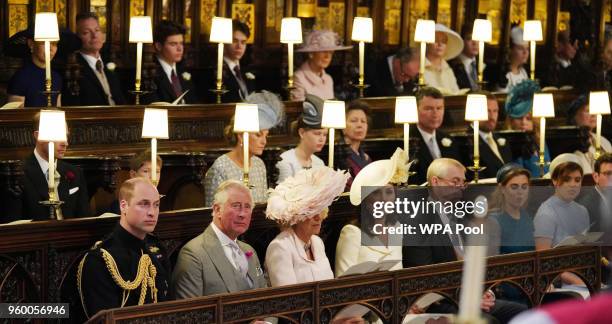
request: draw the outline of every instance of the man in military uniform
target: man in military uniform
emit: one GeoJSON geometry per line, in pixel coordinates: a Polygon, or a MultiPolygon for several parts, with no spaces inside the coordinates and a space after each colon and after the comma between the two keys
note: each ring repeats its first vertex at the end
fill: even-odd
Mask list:
{"type": "Polygon", "coordinates": [[[119,201],[121,213],[120,221],[110,235],[102,241],[97,243],[84,257],[80,262],[77,274],[78,287],[83,307],[87,316],[91,317],[101,310],[113,308],[159,302],[169,300],[169,280],[170,268],[166,253],[158,239],[150,234],[155,228],[159,213],[160,196],[156,188],[149,180],[142,178],[132,178],[123,183],[119,192],[119,201]]]}

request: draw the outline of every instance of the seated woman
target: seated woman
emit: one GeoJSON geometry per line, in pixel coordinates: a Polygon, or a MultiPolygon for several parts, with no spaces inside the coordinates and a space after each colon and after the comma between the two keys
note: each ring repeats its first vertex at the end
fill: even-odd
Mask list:
{"type": "MultiPolygon", "coordinates": [[[[555,247],[565,239],[589,230],[589,215],[587,209],[575,201],[580,192],[582,182],[583,172],[579,164],[572,162],[566,162],[558,165],[553,169],[551,178],[555,189],[555,194],[542,203],[537,212],[534,221],[535,232],[534,233],[536,250],[543,250],[555,247]]],[[[570,273],[564,273],[560,276],[565,284],[581,285],[584,283],[578,277],[570,273]]]]}
{"type": "MultiPolygon", "coordinates": [[[[590,137],[589,146],[582,150],[577,150],[573,153],[578,156],[581,161],[580,165],[583,168],[584,174],[591,174],[593,166],[595,162],[595,147],[596,135],[594,132],[596,131],[597,123],[596,115],[589,114],[589,106],[586,95],[582,95],[572,102],[568,108],[567,116],[569,125],[574,125],[588,128],[590,137]]],[[[612,145],[609,140],[602,136],[601,139],[601,152],[612,152],[612,145]]]]}
{"type": "Polygon", "coordinates": [[[322,222],[327,216],[328,208],[336,197],[342,193],[349,175],[343,171],[336,171],[327,167],[322,167],[315,169],[303,170],[279,184],[271,193],[267,204],[266,217],[275,221],[281,226],[282,230],[269,245],[266,252],[265,265],[269,275],[270,283],[274,287],[330,279],[334,278],[329,261],[325,253],[324,243],[318,235],[320,231],[322,222]]]}
{"type": "MultiPolygon", "coordinates": [[[[515,159],[515,162],[525,168],[533,175],[540,175],[539,158],[539,130],[535,132],[531,113],[532,109],[534,93],[540,90],[539,86],[533,80],[525,80],[514,87],[507,97],[505,108],[507,117],[506,124],[509,129],[526,131],[530,139],[529,144],[523,147],[523,151],[521,156],[515,159]]],[[[544,173],[548,172],[548,164],[550,161],[550,154],[547,146],[545,143],[544,158],[545,162],[544,173]]]]}
{"type": "Polygon", "coordinates": [[[347,146],[347,157],[345,161],[347,170],[348,170],[352,177],[346,187],[350,187],[352,181],[365,166],[372,162],[372,159],[363,150],[360,146],[361,142],[366,138],[368,129],[369,117],[369,113],[370,109],[368,104],[363,101],[355,100],[348,104],[346,112],[346,127],[343,131],[343,139],[347,146]]]}
{"type": "MultiPolygon", "coordinates": [[[[346,225],[342,228],[336,249],[335,271],[336,276],[340,276],[348,269],[354,265],[368,261],[377,262],[382,259],[402,261],[402,235],[373,234],[373,225],[381,224],[393,226],[397,222],[394,216],[386,215],[380,218],[368,217],[356,217],[353,223],[346,225]],[[366,238],[366,243],[361,239],[366,238]]],[[[352,204],[356,206],[360,205],[367,210],[372,210],[375,201],[395,201],[396,196],[394,186],[406,182],[408,177],[407,171],[407,159],[403,150],[398,148],[390,159],[373,162],[364,168],[353,181],[350,191],[350,199],[352,204]],[[365,196],[361,195],[363,190],[371,191],[365,196]],[[373,187],[379,187],[375,192],[373,187]]],[[[399,261],[391,270],[401,269],[403,264],[399,261]]],[[[365,212],[371,216],[372,213],[365,212]]]]}
{"type": "Polygon", "coordinates": [[[535,249],[535,244],[533,235],[534,231],[533,219],[524,207],[526,204],[529,196],[530,174],[528,170],[514,163],[511,163],[501,167],[497,174],[497,187],[492,197],[491,208],[492,209],[491,218],[498,222],[501,231],[500,246],[499,252],[502,254],[531,251],[535,249]]]}
{"type": "MultiPolygon", "coordinates": [[[[253,93],[246,98],[246,103],[258,104],[259,116],[259,127],[260,131],[257,133],[249,133],[249,184],[253,198],[255,203],[262,203],[266,201],[268,188],[266,168],[264,163],[258,156],[262,154],[267,142],[267,137],[270,129],[274,128],[283,120],[284,108],[282,104],[276,95],[265,91],[260,93],[253,93]]],[[[221,182],[229,179],[242,180],[243,176],[243,161],[242,134],[234,133],[233,129],[234,117],[226,127],[224,133],[226,138],[233,147],[231,151],[217,158],[206,173],[204,181],[205,197],[205,206],[211,206],[213,201],[215,191],[221,182]]]]}
{"type": "Polygon", "coordinates": [[[505,62],[501,66],[492,64],[487,67],[484,72],[485,79],[489,82],[491,91],[510,92],[514,86],[525,80],[529,79],[529,75],[526,66],[529,56],[529,43],[523,40],[523,29],[517,26],[512,28],[510,38],[509,56],[505,62]]]}
{"type": "MultiPolygon", "coordinates": [[[[21,37],[26,39],[27,45],[31,54],[25,59],[23,67],[16,71],[9,81],[7,87],[8,102],[22,102],[21,107],[47,107],[47,96],[42,92],[45,90],[46,74],[45,69],[46,65],[45,60],[45,49],[44,42],[38,41],[34,41],[34,33],[32,28],[12,37],[21,37]]],[[[51,69],[51,90],[56,92],[51,96],[51,106],[61,106],[61,97],[60,93],[62,88],[62,78],[61,74],[51,69]]],[[[50,42],[50,60],[52,60],[58,49],[57,42],[50,42]]]]}
{"type": "Polygon", "coordinates": [[[307,54],[307,59],[296,71],[294,75],[294,84],[295,88],[291,92],[291,99],[299,101],[304,100],[306,94],[311,94],[319,97],[323,99],[332,99],[335,97],[333,79],[325,70],[331,63],[334,51],[351,49],[353,46],[342,46],[339,36],[331,30],[315,30],[306,36],[304,44],[301,48],[295,51],[307,54]]]}
{"type": "Polygon", "coordinates": [[[323,104],[322,99],[312,95],[306,95],[306,99],[303,103],[303,112],[298,120],[291,127],[300,138],[298,146],[285,152],[280,155],[281,159],[276,166],[279,172],[277,184],[294,175],[302,169],[318,168],[326,164],[319,158],[313,154],[321,151],[326,142],[327,130],[321,127],[323,104]]]}
{"type": "Polygon", "coordinates": [[[425,65],[424,80],[427,85],[436,88],[445,95],[457,94],[459,91],[456,78],[452,69],[446,61],[458,56],[462,52],[464,45],[462,38],[454,31],[442,24],[436,24],[435,29],[435,43],[427,44],[426,61],[425,65]]]}

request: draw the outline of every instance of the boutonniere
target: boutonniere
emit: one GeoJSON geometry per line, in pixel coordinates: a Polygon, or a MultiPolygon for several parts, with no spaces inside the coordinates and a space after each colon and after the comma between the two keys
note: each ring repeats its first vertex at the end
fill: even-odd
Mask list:
{"type": "Polygon", "coordinates": [[[106,64],[106,68],[110,71],[113,72],[116,68],[116,64],[113,62],[109,62],[106,64]]]}
{"type": "Polygon", "coordinates": [[[506,144],[506,140],[505,138],[501,138],[501,137],[497,139],[497,142],[499,146],[505,146],[506,144]]]}
{"type": "Polygon", "coordinates": [[[187,81],[190,81],[191,77],[191,74],[188,72],[184,72],[181,74],[183,79],[187,81]]]}
{"type": "Polygon", "coordinates": [[[256,76],[252,73],[250,72],[246,72],[245,75],[247,79],[251,80],[255,80],[256,76]]]}
{"type": "Polygon", "coordinates": [[[67,181],[72,182],[76,177],[76,176],[72,171],[68,170],[65,174],[65,177],[67,181]]]}
{"type": "Polygon", "coordinates": [[[442,138],[441,143],[444,147],[450,147],[452,144],[452,140],[450,138],[444,137],[446,138],[442,138]]]}
{"type": "Polygon", "coordinates": [[[246,251],[245,253],[246,259],[247,257],[247,260],[251,258],[253,256],[254,252],[252,251],[246,251]]]}

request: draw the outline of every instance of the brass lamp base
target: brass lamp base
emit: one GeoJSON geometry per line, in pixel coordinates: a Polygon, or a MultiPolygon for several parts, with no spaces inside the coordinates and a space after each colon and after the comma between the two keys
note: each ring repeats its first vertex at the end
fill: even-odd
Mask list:
{"type": "Polygon", "coordinates": [[[149,91],[135,90],[130,90],[129,93],[133,94],[135,97],[135,105],[140,105],[140,97],[148,93],[149,93],[149,91]]]}
{"type": "Polygon", "coordinates": [[[359,97],[362,98],[364,97],[364,90],[370,86],[371,85],[366,84],[362,84],[356,83],[358,84],[351,84],[353,87],[358,89],[359,91],[359,97]]]}
{"type": "Polygon", "coordinates": [[[478,183],[479,179],[479,172],[485,171],[486,167],[480,166],[479,163],[479,157],[475,157],[474,160],[474,165],[466,168],[474,173],[474,183],[478,183]]]}
{"type": "Polygon", "coordinates": [[[45,90],[41,92],[41,93],[46,96],[47,100],[47,107],[52,107],[52,96],[55,95],[57,95],[61,92],[57,91],[49,90],[45,90]]]}
{"type": "Polygon", "coordinates": [[[48,199],[50,200],[43,201],[39,201],[40,204],[49,208],[49,219],[54,220],[63,220],[63,215],[60,206],[65,202],[54,199],[48,199]]]}
{"type": "Polygon", "coordinates": [[[221,96],[229,91],[222,87],[221,88],[213,89],[209,89],[209,91],[215,93],[216,95],[216,103],[218,104],[222,103],[221,98],[221,96]]]}

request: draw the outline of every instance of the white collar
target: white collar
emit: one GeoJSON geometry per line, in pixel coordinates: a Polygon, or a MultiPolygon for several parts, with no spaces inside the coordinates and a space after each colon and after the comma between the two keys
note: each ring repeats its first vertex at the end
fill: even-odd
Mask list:
{"type": "Polygon", "coordinates": [[[228,67],[233,74],[235,74],[234,70],[236,66],[240,67],[239,62],[234,61],[224,56],[224,58],[223,58],[225,62],[228,66],[228,67]]]}
{"type": "Polygon", "coordinates": [[[158,56],[157,58],[164,72],[167,76],[170,81],[171,83],[172,81],[171,76],[173,69],[177,74],[176,69],[176,65],[175,63],[171,65],[164,60],[160,57],[158,56]]]}
{"type": "Polygon", "coordinates": [[[429,133],[424,130],[421,129],[417,123],[417,128],[420,133],[422,136],[425,142],[427,143],[431,140],[432,136],[435,140],[436,135],[436,131],[435,129],[433,133],[429,133]]]}
{"type": "Polygon", "coordinates": [[[221,246],[224,246],[232,244],[232,243],[237,244],[237,240],[233,240],[230,238],[218,228],[214,222],[211,222],[211,225],[213,230],[217,236],[221,244],[221,246]]]}
{"type": "Polygon", "coordinates": [[[479,133],[482,138],[486,140],[488,136],[489,136],[493,137],[493,133],[491,132],[485,132],[481,130],[479,130],[479,133]]]}
{"type": "Polygon", "coordinates": [[[85,60],[86,61],[93,71],[97,71],[96,67],[96,63],[99,59],[102,63],[103,69],[104,67],[104,63],[102,60],[100,55],[99,54],[97,58],[91,55],[80,52],[81,55],[85,60]]]}
{"type": "Polygon", "coordinates": [[[572,63],[571,60],[569,60],[563,59],[557,56],[556,58],[559,63],[563,68],[567,68],[567,67],[571,66],[572,63]]]}
{"type": "Polygon", "coordinates": [[[47,160],[46,160],[38,153],[36,149],[34,149],[34,155],[44,175],[46,176],[49,168],[49,164],[47,160]]]}

